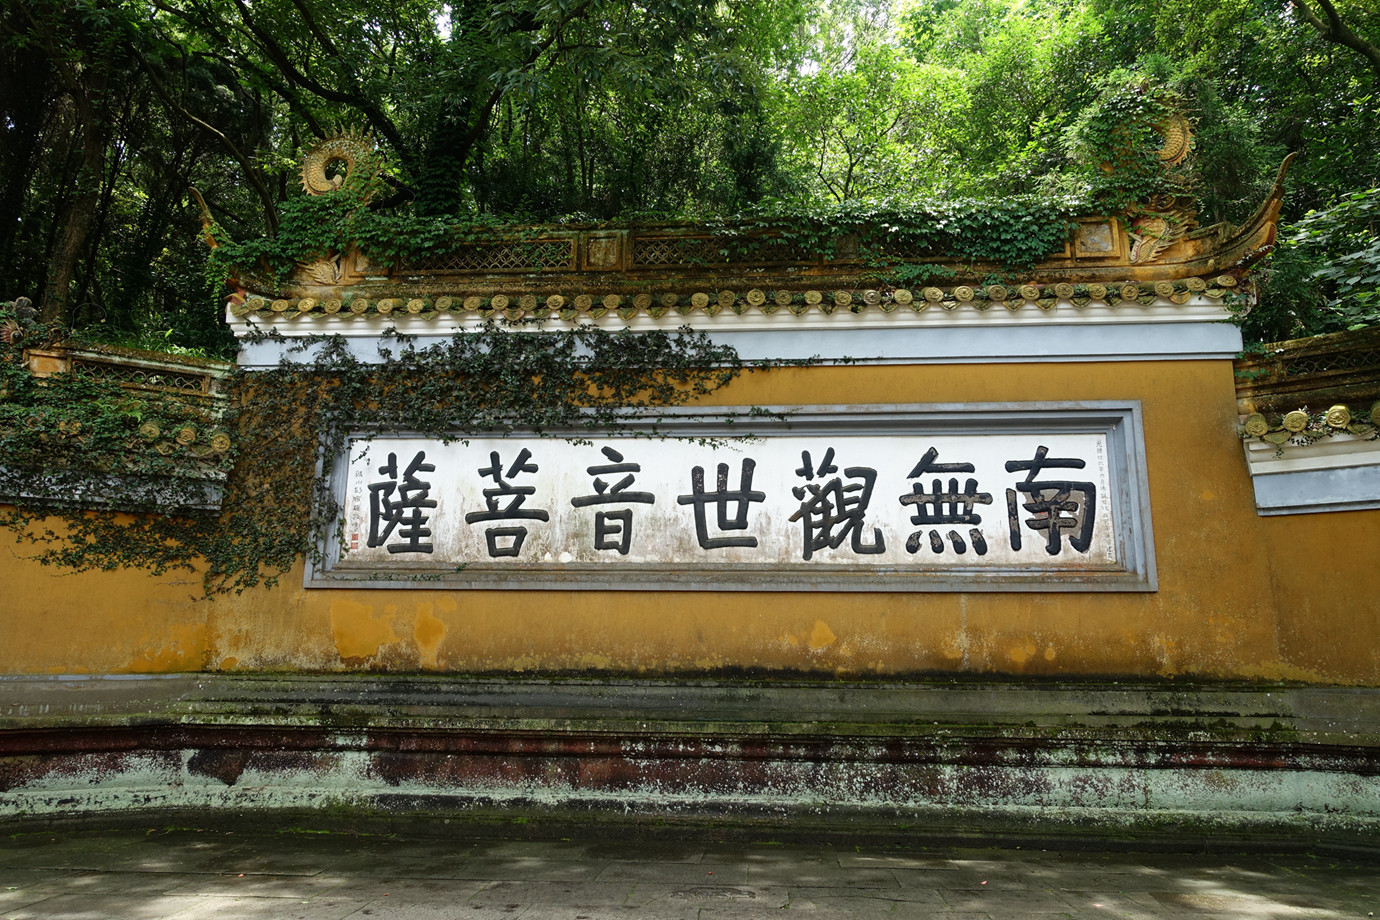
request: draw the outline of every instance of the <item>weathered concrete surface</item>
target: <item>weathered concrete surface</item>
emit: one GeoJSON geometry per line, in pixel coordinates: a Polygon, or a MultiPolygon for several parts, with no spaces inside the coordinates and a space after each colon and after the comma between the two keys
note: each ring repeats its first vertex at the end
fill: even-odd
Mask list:
{"type": "Polygon", "coordinates": [[[194,920],[223,917],[298,920],[464,918],[602,918],[625,916],[663,920],[763,917],[799,912],[817,916],[896,916],[942,920],[1048,917],[1160,920],[1207,916],[1224,920],[1333,920],[1366,917],[1380,908],[1376,865],[1315,856],[1106,853],[730,842],[581,838],[559,841],[485,839],[457,830],[444,839],[304,833],[256,834],[138,828],[109,832],[62,832],[17,835],[0,843],[0,915],[18,920],[105,917],[194,920]]]}
{"type": "Polygon", "coordinates": [[[1127,685],[584,680],[470,680],[337,675],[251,678],[188,676],[147,680],[7,679],[0,731],[0,818],[27,823],[69,815],[275,813],[330,809],[353,818],[408,817],[600,823],[620,816],[694,828],[729,823],[773,833],[921,833],[931,839],[986,838],[1054,839],[1134,833],[1166,841],[1257,836],[1321,846],[1374,846],[1380,817],[1380,692],[1347,688],[1127,685]]]}

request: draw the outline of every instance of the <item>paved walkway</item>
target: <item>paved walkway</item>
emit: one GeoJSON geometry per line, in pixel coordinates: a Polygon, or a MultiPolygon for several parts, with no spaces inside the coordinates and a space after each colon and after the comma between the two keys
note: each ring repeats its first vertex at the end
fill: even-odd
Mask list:
{"type": "Polygon", "coordinates": [[[806,912],[818,917],[881,916],[954,920],[1077,918],[1134,919],[1203,917],[1239,920],[1365,918],[1380,910],[1380,867],[1324,857],[1067,853],[1021,850],[903,850],[874,846],[604,841],[539,842],[420,838],[294,833],[253,835],[193,830],[52,832],[0,837],[0,918],[74,918],[266,920],[487,920],[492,917],[554,920],[759,918],[806,912]]]}

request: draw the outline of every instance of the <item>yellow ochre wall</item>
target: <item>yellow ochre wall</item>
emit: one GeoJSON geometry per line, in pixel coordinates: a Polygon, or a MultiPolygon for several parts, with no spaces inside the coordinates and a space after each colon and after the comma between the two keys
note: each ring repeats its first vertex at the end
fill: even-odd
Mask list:
{"type": "Polygon", "coordinates": [[[595,671],[652,675],[741,669],[870,677],[927,673],[1257,679],[1380,686],[1380,511],[1258,517],[1239,439],[1230,361],[1201,361],[995,365],[812,367],[750,375],[718,395],[734,404],[994,402],[1138,399],[1143,406],[1159,589],[1156,593],[853,593],[303,590],[300,565],[275,589],[202,600],[195,578],[129,572],[68,574],[25,561],[25,545],[0,543],[0,673],[139,673],[206,670],[348,670],[494,672],[595,671]]]}

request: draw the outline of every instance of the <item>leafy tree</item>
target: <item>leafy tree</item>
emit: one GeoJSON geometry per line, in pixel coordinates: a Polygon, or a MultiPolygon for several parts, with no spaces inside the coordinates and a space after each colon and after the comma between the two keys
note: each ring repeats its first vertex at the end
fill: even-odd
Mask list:
{"type": "Polygon", "coordinates": [[[887,45],[871,44],[856,50],[846,68],[825,70],[793,80],[782,91],[781,120],[788,147],[787,164],[800,175],[806,199],[842,202],[914,195],[943,184],[944,168],[962,155],[950,136],[927,129],[933,125],[944,125],[959,115],[964,87],[952,70],[919,64],[887,45]],[[898,177],[907,177],[913,181],[902,184],[898,177]]]}
{"type": "MultiPolygon", "coordinates": [[[[62,119],[70,128],[66,140],[64,179],[58,201],[61,216],[53,228],[53,241],[48,245],[47,280],[41,299],[40,316],[47,322],[65,318],[69,309],[73,283],[103,198],[103,188],[115,118],[113,88],[128,71],[130,63],[122,33],[126,24],[107,3],[81,2],[23,5],[11,10],[4,28],[19,40],[11,43],[17,60],[38,55],[49,82],[41,89],[28,85],[28,105],[32,106],[36,95],[44,101],[48,117],[62,119]]],[[[19,147],[33,143],[33,133],[17,138],[19,147]]]]}
{"type": "MultiPolygon", "coordinates": [[[[1360,55],[1369,65],[1376,79],[1380,81],[1380,47],[1355,31],[1333,0],[1291,0],[1291,8],[1317,32],[1322,40],[1350,49],[1360,55]]],[[[1366,21],[1366,26],[1375,26],[1376,10],[1372,7],[1367,11],[1358,9],[1358,17],[1366,21]]]]}
{"type": "MultiPolygon", "coordinates": [[[[641,0],[10,0],[0,12],[0,296],[33,296],[46,315],[113,337],[155,334],[184,346],[227,347],[189,185],[197,187],[222,231],[242,241],[299,233],[315,212],[295,194],[302,150],[343,125],[371,129],[391,165],[358,230],[380,237],[405,225],[423,241],[441,238],[453,221],[511,215],[531,220],[723,215],[778,199],[806,212],[841,204],[870,216],[922,200],[1099,192],[1086,144],[1065,144],[1107,112],[1106,86],[1166,85],[1195,122],[1195,183],[1200,223],[1243,220],[1259,202],[1286,152],[1300,152],[1284,213],[1286,225],[1312,211],[1350,221],[1352,195],[1380,186],[1379,7],[1367,0],[641,0]]],[[[1355,248],[1322,239],[1318,216],[1274,259],[1252,335],[1370,321],[1363,290],[1347,293],[1355,248]]]]}
{"type": "Polygon", "coordinates": [[[362,120],[382,140],[398,170],[392,177],[400,199],[414,199],[422,213],[454,214],[473,208],[474,157],[495,130],[494,119],[539,104],[555,90],[577,90],[601,82],[616,85],[628,97],[655,98],[677,92],[684,81],[697,77],[686,61],[714,61],[719,67],[732,67],[730,51],[743,17],[717,5],[663,0],[635,3],[624,0],[475,0],[444,4],[430,0],[354,0],[350,4],[299,0],[159,0],[159,20],[204,42],[208,49],[277,97],[311,133],[322,137],[333,122],[362,120]]]}
{"type": "Polygon", "coordinates": [[[1380,322],[1380,187],[1348,194],[1326,210],[1311,212],[1294,225],[1289,245],[1314,258],[1313,277],[1321,282],[1328,297],[1327,308],[1335,316],[1331,321],[1345,326],[1366,325],[1380,322]]]}

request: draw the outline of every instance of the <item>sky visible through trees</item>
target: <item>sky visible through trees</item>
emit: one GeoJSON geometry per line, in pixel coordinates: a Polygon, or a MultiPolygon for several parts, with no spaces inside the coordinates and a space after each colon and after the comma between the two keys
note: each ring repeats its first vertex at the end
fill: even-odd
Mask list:
{"type": "Polygon", "coordinates": [[[1246,332],[1265,340],[1380,321],[1380,5],[1371,0],[740,0],[497,0],[3,0],[0,17],[0,301],[30,296],[48,318],[118,341],[224,350],[217,279],[209,267],[190,186],[199,189],[224,234],[239,241],[274,234],[301,191],[297,171],[303,151],[343,125],[371,132],[388,162],[385,184],[370,206],[381,213],[446,222],[704,218],[751,212],[822,214],[849,208],[916,208],[1018,197],[1097,201],[1097,173],[1085,156],[1100,103],[1125,86],[1163,87],[1194,119],[1196,139],[1190,186],[1203,224],[1244,218],[1263,196],[1286,153],[1299,152],[1285,209],[1285,243],[1264,274],[1267,291],[1246,332]]]}

